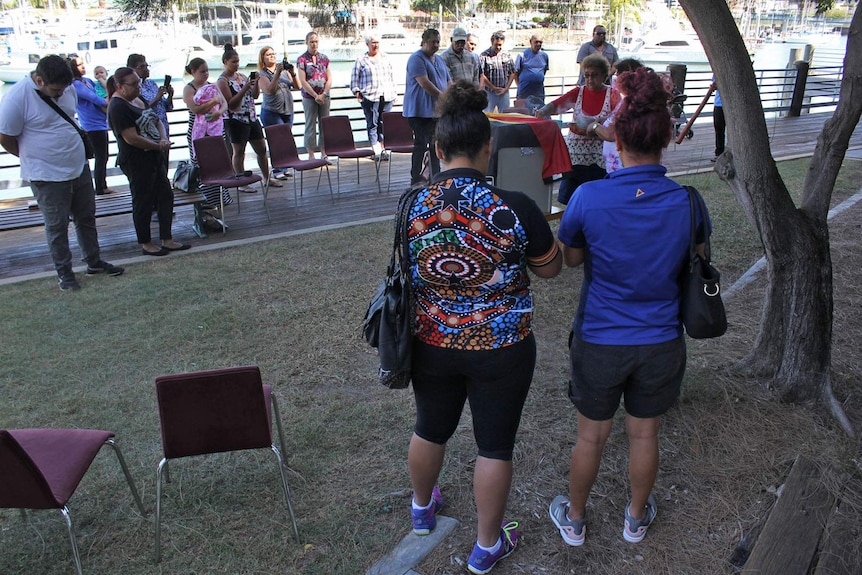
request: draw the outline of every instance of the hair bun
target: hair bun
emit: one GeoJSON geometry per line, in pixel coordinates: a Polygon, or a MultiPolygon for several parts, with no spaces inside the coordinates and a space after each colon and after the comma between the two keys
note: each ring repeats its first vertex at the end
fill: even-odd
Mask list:
{"type": "Polygon", "coordinates": [[[439,104],[439,110],[441,114],[459,113],[459,111],[468,112],[483,111],[487,106],[487,97],[484,92],[476,89],[473,84],[464,80],[458,80],[447,89],[439,104]]]}
{"type": "Polygon", "coordinates": [[[225,43],[224,46],[224,51],[229,51],[234,49],[233,45],[230,43],[225,43]]]}

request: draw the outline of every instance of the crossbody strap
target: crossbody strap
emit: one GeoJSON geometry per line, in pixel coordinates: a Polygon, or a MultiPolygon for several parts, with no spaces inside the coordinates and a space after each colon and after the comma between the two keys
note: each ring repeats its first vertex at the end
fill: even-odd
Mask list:
{"type": "Polygon", "coordinates": [[[59,115],[73,126],[82,138],[85,137],[85,134],[78,124],[67,115],[52,99],[40,91],[41,90],[36,89],[35,91],[43,101],[44,101],[58,113],[59,115]]]}

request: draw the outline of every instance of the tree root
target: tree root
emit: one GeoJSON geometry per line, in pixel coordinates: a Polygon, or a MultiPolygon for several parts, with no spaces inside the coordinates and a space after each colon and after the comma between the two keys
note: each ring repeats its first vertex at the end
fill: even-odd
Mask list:
{"type": "Polygon", "coordinates": [[[836,419],[839,425],[848,437],[855,437],[856,433],[853,425],[850,421],[842,405],[834,395],[831,384],[831,379],[828,379],[823,388],[823,400],[832,416],[836,419]]]}

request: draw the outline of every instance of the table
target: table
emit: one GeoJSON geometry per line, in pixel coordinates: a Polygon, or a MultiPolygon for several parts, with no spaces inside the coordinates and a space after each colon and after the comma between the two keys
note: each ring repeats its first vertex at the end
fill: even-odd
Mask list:
{"type": "Polygon", "coordinates": [[[571,171],[571,162],[566,144],[557,122],[518,113],[485,113],[491,122],[492,136],[492,149],[488,175],[497,177],[498,167],[498,153],[503,148],[516,148],[539,147],[544,151],[545,157],[541,174],[546,183],[550,183],[555,175],[571,171]]]}

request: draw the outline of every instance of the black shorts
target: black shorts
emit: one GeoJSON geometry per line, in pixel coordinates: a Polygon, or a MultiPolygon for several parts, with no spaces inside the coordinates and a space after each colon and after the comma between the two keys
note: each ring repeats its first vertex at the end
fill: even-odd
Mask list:
{"type": "Polygon", "coordinates": [[[250,141],[264,140],[264,136],[262,128],[258,120],[255,120],[250,123],[246,123],[235,119],[230,118],[225,121],[224,127],[229,143],[244,146],[250,141]]]}
{"type": "Polygon", "coordinates": [[[569,387],[569,397],[582,415],[592,420],[601,421],[611,419],[616,411],[622,396],[627,414],[640,418],[651,418],[660,416],[671,408],[679,396],[686,363],[686,350],[685,341],[682,336],[673,340],[657,344],[630,346],[602,345],[584,342],[577,337],[573,338],[570,346],[571,376],[569,387]]]}
{"type": "Polygon", "coordinates": [[[490,459],[511,460],[522,410],[531,384],[536,356],[535,338],[532,334],[518,343],[494,350],[472,351],[445,349],[415,341],[412,358],[412,383],[416,402],[417,416],[414,432],[421,438],[443,446],[457,429],[465,401],[469,399],[473,422],[473,427],[479,455],[490,459]]]}

